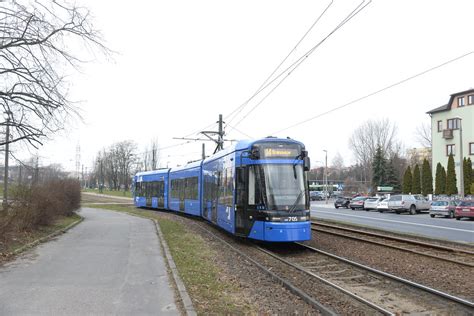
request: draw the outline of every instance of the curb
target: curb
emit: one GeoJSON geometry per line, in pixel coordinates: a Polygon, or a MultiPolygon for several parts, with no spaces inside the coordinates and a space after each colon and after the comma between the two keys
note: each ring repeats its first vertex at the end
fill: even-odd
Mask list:
{"type": "Polygon", "coordinates": [[[81,218],[64,228],[58,230],[44,237],[38,239],[23,246],[8,254],[6,255],[10,256],[13,255],[17,255],[24,251],[44,242],[48,241],[50,239],[66,232],[70,229],[77,225],[84,220],[84,217],[83,217],[76,213],[76,214],[81,218]]]}
{"type": "Polygon", "coordinates": [[[185,286],[180,277],[174,261],[169,250],[169,248],[165,240],[160,227],[157,220],[151,219],[154,223],[160,242],[164,251],[166,260],[171,271],[180,296],[186,313],[186,315],[194,316],[197,315],[189,295],[186,290],[185,286]]]}

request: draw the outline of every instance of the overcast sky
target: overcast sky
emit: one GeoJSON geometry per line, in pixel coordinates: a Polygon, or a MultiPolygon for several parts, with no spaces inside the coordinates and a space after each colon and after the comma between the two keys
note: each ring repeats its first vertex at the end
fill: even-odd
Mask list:
{"type": "MultiPolygon", "coordinates": [[[[117,52],[112,63],[99,57],[97,61],[84,66],[83,73],[71,76],[71,98],[83,101],[81,111],[84,121],[72,123],[68,131],[56,136],[38,151],[42,164],[60,162],[67,170],[74,170],[77,143],[81,145],[81,163],[90,168],[97,151],[117,141],[134,139],[142,149],[155,137],[161,147],[183,143],[171,138],[186,136],[215,122],[220,114],[229,122],[228,114],[250,97],[290,51],[328,5],[330,1],[221,1],[186,1],[182,0],[166,1],[78,0],[93,12],[95,25],[101,29],[109,47],[117,52]]],[[[262,98],[254,98],[231,123],[227,128],[229,139],[257,138],[269,135],[294,138],[305,143],[314,166],[322,165],[324,157],[323,149],[327,149],[329,163],[338,151],[343,157],[346,166],[354,162],[347,141],[356,127],[367,119],[390,118],[398,125],[400,138],[407,148],[419,147],[414,136],[416,127],[430,119],[426,112],[447,102],[450,94],[474,87],[474,53],[468,56],[402,84],[321,117],[276,134],[279,130],[342,105],[474,50],[472,35],[474,28],[474,1],[450,1],[376,0],[330,37],[276,88],[252,113],[247,114],[262,98]]],[[[333,4],[284,65],[289,65],[328,34],[360,2],[335,0],[333,4]]],[[[200,157],[201,142],[170,148],[161,152],[161,164],[173,166],[200,157]]],[[[215,145],[207,143],[208,155],[215,145]]],[[[261,93],[263,97],[274,85],[261,93]]]]}

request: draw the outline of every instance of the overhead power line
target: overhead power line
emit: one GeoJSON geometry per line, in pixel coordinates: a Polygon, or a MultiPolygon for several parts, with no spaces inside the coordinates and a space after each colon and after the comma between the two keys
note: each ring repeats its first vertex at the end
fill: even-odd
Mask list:
{"type": "Polygon", "coordinates": [[[468,56],[474,53],[474,51],[470,51],[459,56],[455,58],[449,60],[430,68],[389,85],[358,98],[351,101],[309,118],[272,133],[273,134],[277,134],[297,126],[299,126],[313,120],[336,111],[363,100],[397,86],[428,73],[435,70],[468,56]]]}
{"type": "MultiPolygon", "coordinates": [[[[309,50],[289,66],[273,79],[262,87],[261,89],[255,96],[268,87],[281,77],[283,78],[263,97],[263,99],[250,109],[234,126],[237,126],[255,110],[259,106],[260,106],[267,97],[276,90],[277,87],[288,77],[292,74],[294,70],[298,68],[301,64],[329,38],[337,31],[348,22],[357,15],[373,1],[370,0],[367,2],[364,0],[356,6],[338,25],[321,40],[309,50]],[[286,75],[283,77],[281,76],[286,75]]],[[[231,129],[229,133],[233,130],[231,129]]]]}
{"type": "Polygon", "coordinates": [[[286,61],[297,48],[300,44],[306,37],[325,14],[332,5],[334,0],[331,1],[321,14],[318,17],[293,48],[265,80],[253,94],[253,95],[242,104],[240,105],[225,117],[228,121],[227,125],[229,125],[238,115],[249,103],[257,94],[259,94],[262,89],[266,84],[274,75],[286,61]]]}

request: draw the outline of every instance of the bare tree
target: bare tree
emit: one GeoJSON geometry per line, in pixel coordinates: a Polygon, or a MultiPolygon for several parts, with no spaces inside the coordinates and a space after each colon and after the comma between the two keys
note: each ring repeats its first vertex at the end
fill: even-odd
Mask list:
{"type": "Polygon", "coordinates": [[[399,153],[402,147],[401,143],[397,140],[396,136],[398,128],[395,123],[392,123],[388,118],[378,120],[369,120],[365,122],[356,129],[350,139],[349,144],[358,164],[363,168],[364,178],[365,183],[370,180],[372,176],[372,161],[376,151],[377,147],[381,148],[387,158],[399,153]]]}
{"type": "Polygon", "coordinates": [[[159,163],[160,157],[158,141],[155,137],[151,142],[150,147],[145,147],[145,150],[142,157],[142,161],[140,162],[143,167],[145,171],[150,170],[156,170],[159,163]]]}
{"type": "Polygon", "coordinates": [[[10,142],[26,141],[30,145],[36,147],[42,144],[43,138],[63,128],[66,121],[72,116],[78,116],[74,103],[68,99],[68,84],[66,78],[70,70],[77,70],[84,61],[77,52],[91,53],[98,50],[108,55],[109,51],[103,44],[101,34],[92,26],[90,12],[85,8],[60,0],[51,1],[43,0],[32,1],[24,0],[11,0],[7,2],[0,2],[0,101],[6,116],[5,121],[0,126],[10,125],[12,137],[8,140],[0,141],[0,145],[10,142]]]}
{"type": "Polygon", "coordinates": [[[416,128],[415,132],[415,136],[419,144],[424,147],[428,147],[431,148],[432,146],[431,126],[429,123],[425,122],[423,123],[422,123],[416,128]]]}
{"type": "Polygon", "coordinates": [[[122,188],[125,190],[129,190],[131,184],[132,168],[136,161],[137,156],[136,151],[137,145],[132,141],[123,141],[112,144],[108,149],[101,150],[98,154],[91,177],[91,179],[102,185],[106,184],[111,190],[118,190],[122,188]]]}

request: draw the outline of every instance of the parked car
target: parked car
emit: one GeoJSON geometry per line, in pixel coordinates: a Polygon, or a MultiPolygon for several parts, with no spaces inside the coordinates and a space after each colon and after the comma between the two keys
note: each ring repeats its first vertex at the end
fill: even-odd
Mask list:
{"type": "Polygon", "coordinates": [[[378,205],[380,201],[384,200],[384,198],[382,197],[373,197],[366,199],[364,202],[364,206],[363,208],[367,211],[373,210],[377,210],[377,205],[378,205]]]}
{"type": "Polygon", "coordinates": [[[474,218],[474,200],[465,200],[463,201],[462,201],[456,206],[455,211],[455,216],[456,220],[459,220],[464,217],[470,218],[474,218]]]}
{"type": "Polygon", "coordinates": [[[385,211],[389,211],[388,205],[389,199],[390,198],[385,198],[379,202],[377,206],[377,210],[381,213],[383,213],[385,211]]]}
{"type": "Polygon", "coordinates": [[[310,191],[310,200],[313,201],[319,201],[323,200],[323,197],[319,192],[315,191],[310,191]]]}
{"type": "Polygon", "coordinates": [[[334,203],[335,208],[338,209],[340,207],[349,208],[349,206],[351,199],[347,197],[338,197],[334,203]]]}
{"type": "Polygon", "coordinates": [[[368,198],[369,197],[365,197],[359,196],[360,197],[353,198],[350,202],[349,206],[352,210],[359,209],[364,209],[364,203],[368,198]]]}
{"type": "Polygon", "coordinates": [[[446,216],[444,217],[454,218],[455,212],[455,208],[458,203],[455,202],[457,201],[451,200],[436,200],[438,201],[434,201],[431,203],[430,212],[429,210],[430,217],[434,218],[437,215],[446,216]]]}
{"type": "Polygon", "coordinates": [[[409,212],[409,214],[414,215],[424,210],[429,211],[431,204],[427,199],[422,196],[418,195],[413,195],[403,194],[401,195],[395,195],[391,196],[388,204],[388,208],[395,211],[398,214],[405,212],[409,212]]]}

